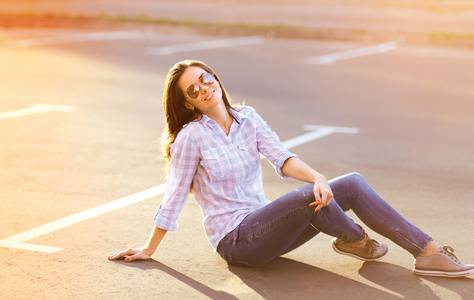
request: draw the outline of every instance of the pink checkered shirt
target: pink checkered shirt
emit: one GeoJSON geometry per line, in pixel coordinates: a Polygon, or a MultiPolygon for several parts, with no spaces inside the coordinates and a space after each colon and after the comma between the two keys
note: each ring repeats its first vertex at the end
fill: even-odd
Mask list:
{"type": "Polygon", "coordinates": [[[285,177],[280,170],[286,160],[294,155],[284,148],[277,136],[252,107],[244,106],[233,112],[234,120],[228,136],[224,132],[216,122],[205,115],[200,120],[188,123],[180,132],[171,147],[171,159],[169,167],[166,192],[154,218],[154,222],[157,227],[171,231],[176,230],[178,226],[177,221],[188,197],[191,181],[194,185],[194,197],[200,206],[203,216],[203,222],[207,237],[215,249],[222,238],[236,227],[247,215],[269,203],[265,196],[262,181],[262,173],[260,161],[260,153],[270,161],[280,176],[285,177]]]}

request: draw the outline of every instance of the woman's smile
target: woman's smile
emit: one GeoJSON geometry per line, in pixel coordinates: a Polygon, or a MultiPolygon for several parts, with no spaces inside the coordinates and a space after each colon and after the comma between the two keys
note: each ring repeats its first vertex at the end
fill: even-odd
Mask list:
{"type": "Polygon", "coordinates": [[[203,101],[203,102],[208,101],[209,101],[214,97],[215,91],[216,90],[212,90],[209,94],[209,95],[204,98],[203,101]]]}

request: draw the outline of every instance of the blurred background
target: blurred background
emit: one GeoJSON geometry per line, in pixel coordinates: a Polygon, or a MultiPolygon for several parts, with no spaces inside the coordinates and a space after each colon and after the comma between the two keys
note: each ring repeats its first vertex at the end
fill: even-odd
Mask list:
{"type": "Polygon", "coordinates": [[[223,34],[235,33],[240,34],[255,32],[272,36],[339,39],[380,40],[391,38],[400,38],[404,41],[428,43],[446,43],[464,45],[472,45],[474,22],[474,3],[470,1],[442,0],[402,1],[376,0],[302,0],[288,1],[282,0],[226,1],[212,0],[195,1],[177,0],[173,1],[151,0],[134,1],[118,0],[79,1],[73,0],[42,1],[36,0],[25,1],[3,0],[0,7],[2,14],[2,23],[4,27],[25,25],[34,26],[79,26],[94,25],[98,27],[128,23],[145,23],[149,25],[178,25],[182,27],[191,27],[223,34]]]}

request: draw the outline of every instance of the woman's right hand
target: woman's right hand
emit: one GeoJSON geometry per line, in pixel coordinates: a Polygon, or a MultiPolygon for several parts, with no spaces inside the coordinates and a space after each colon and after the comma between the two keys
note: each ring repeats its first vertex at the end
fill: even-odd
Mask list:
{"type": "Polygon", "coordinates": [[[109,256],[108,259],[110,260],[114,260],[125,257],[125,261],[128,262],[133,261],[139,259],[149,259],[153,254],[156,250],[161,241],[167,232],[166,230],[154,226],[152,232],[148,241],[144,247],[140,248],[131,248],[124,251],[119,252],[109,256]]]}
{"type": "Polygon", "coordinates": [[[146,248],[131,248],[124,251],[118,252],[112,255],[108,256],[109,261],[110,260],[114,260],[125,257],[125,262],[130,262],[138,259],[142,259],[143,260],[148,259],[152,256],[150,252],[149,254],[146,248]]]}

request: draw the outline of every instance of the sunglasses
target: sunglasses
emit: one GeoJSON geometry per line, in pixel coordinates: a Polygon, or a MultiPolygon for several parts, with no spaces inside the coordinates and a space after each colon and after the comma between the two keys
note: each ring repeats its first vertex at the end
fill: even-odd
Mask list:
{"type": "MultiPolygon", "coordinates": [[[[192,99],[196,99],[198,96],[200,92],[200,87],[198,83],[194,83],[189,86],[186,90],[186,94],[192,99]]],[[[199,78],[199,82],[203,85],[209,85],[213,84],[216,80],[214,76],[210,73],[203,73],[199,78]]]]}

